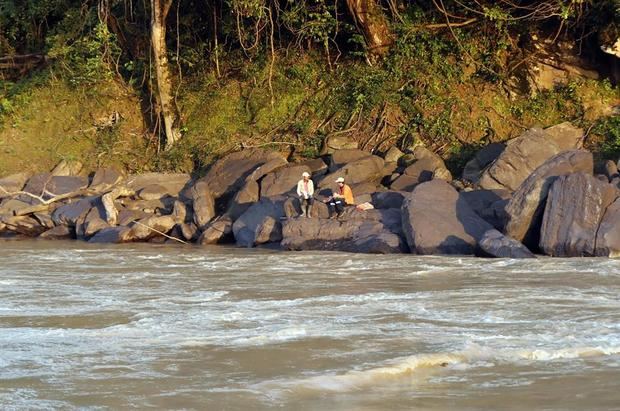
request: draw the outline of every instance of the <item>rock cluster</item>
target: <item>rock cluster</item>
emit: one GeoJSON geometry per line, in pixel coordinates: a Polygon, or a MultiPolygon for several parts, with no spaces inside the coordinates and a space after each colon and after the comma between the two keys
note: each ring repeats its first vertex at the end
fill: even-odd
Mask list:
{"type": "Polygon", "coordinates": [[[595,166],[592,154],[580,148],[583,131],[566,123],[546,129],[531,129],[505,144],[493,144],[481,149],[466,166],[460,179],[455,180],[440,157],[421,146],[403,152],[393,147],[381,157],[358,149],[355,142],[342,137],[327,139],[321,158],[291,164],[278,153],[260,149],[248,149],[230,154],[215,162],[203,178],[193,180],[189,175],[152,173],[126,176],[114,169],[101,169],[87,176],[79,164],[60,164],[52,172],[33,175],[22,173],[0,178],[0,236],[24,236],[50,239],[71,238],[97,243],[154,242],[183,241],[204,245],[233,242],[246,248],[275,243],[286,250],[336,250],[354,252],[476,255],[509,258],[532,258],[536,252],[552,256],[620,256],[620,177],[616,163],[611,161],[595,166]],[[350,206],[340,218],[331,219],[323,199],[330,195],[337,177],[344,177],[352,188],[358,203],[372,204],[372,208],[364,211],[350,206]],[[297,182],[303,172],[311,173],[316,189],[312,218],[299,218],[300,205],[295,192],[297,182]]]}

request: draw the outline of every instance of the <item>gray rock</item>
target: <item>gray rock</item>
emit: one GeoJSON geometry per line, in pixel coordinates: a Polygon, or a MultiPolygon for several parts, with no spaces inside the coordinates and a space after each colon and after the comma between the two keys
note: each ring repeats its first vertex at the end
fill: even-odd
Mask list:
{"type": "Polygon", "coordinates": [[[295,192],[298,182],[302,177],[302,173],[311,171],[309,167],[302,165],[290,165],[268,174],[263,178],[260,184],[260,197],[270,197],[287,194],[295,192]]]}
{"type": "Polygon", "coordinates": [[[329,171],[333,172],[346,165],[352,162],[371,156],[372,155],[368,152],[356,149],[345,149],[341,150],[337,150],[332,153],[330,160],[329,171]]]}
{"type": "Polygon", "coordinates": [[[522,258],[535,258],[535,255],[521,243],[509,237],[505,236],[498,231],[493,229],[484,233],[478,244],[479,247],[483,255],[498,258],[511,258],[515,259],[522,258]]]}
{"type": "Polygon", "coordinates": [[[0,223],[4,226],[4,230],[30,237],[36,237],[49,229],[44,226],[36,219],[30,216],[7,216],[0,219],[0,223]]]}
{"type": "Polygon", "coordinates": [[[294,250],[325,250],[367,253],[401,253],[407,250],[406,244],[401,236],[397,233],[400,228],[400,210],[371,210],[364,212],[348,211],[344,218],[339,220],[297,218],[299,219],[288,219],[283,225],[283,240],[281,244],[285,249],[294,250]]]}
{"type": "Polygon", "coordinates": [[[274,198],[261,198],[258,202],[254,204],[233,223],[233,233],[238,246],[247,247],[252,247],[263,243],[259,242],[264,239],[267,234],[269,234],[269,238],[275,238],[273,242],[281,241],[277,236],[277,232],[281,229],[278,227],[280,218],[285,217],[284,208],[284,203],[286,199],[282,197],[274,198]],[[264,231],[265,222],[269,218],[274,218],[278,223],[272,228],[272,232],[268,233],[264,231]],[[258,238],[259,229],[264,230],[260,232],[261,238],[258,238]]]}
{"type": "MultiPolygon", "coordinates": [[[[38,196],[44,197],[44,198],[49,200],[50,196],[45,194],[48,185],[52,177],[52,173],[43,173],[39,174],[36,174],[29,178],[27,182],[22,191],[38,196]]],[[[15,198],[26,203],[33,205],[39,203],[39,201],[28,196],[20,196],[15,198]]]]}
{"type": "Polygon", "coordinates": [[[260,187],[258,182],[253,180],[248,180],[245,184],[235,195],[226,213],[233,221],[237,219],[253,204],[259,200],[260,192],[260,187]]]}
{"type": "Polygon", "coordinates": [[[349,149],[358,149],[358,143],[353,139],[343,134],[333,135],[329,136],[324,140],[320,155],[324,155],[331,154],[336,150],[349,149]]]}
{"type": "Polygon", "coordinates": [[[200,235],[200,233],[196,225],[192,223],[181,223],[176,225],[181,235],[184,240],[192,242],[197,240],[200,235]]]}
{"type": "Polygon", "coordinates": [[[246,182],[247,177],[260,167],[274,160],[280,163],[286,162],[279,153],[258,149],[249,149],[230,154],[216,162],[210,169],[206,176],[201,180],[207,183],[213,196],[217,200],[224,196],[223,202],[225,207],[229,200],[246,182]]]}
{"type": "Polygon", "coordinates": [[[561,148],[541,129],[534,128],[527,131],[520,136],[510,141],[506,148],[493,164],[489,168],[485,170],[480,179],[479,184],[481,188],[488,189],[507,189],[514,192],[532,172],[547,160],[567,148],[561,148]]]}
{"type": "Polygon", "coordinates": [[[160,232],[166,234],[175,226],[175,219],[171,216],[167,215],[165,216],[153,216],[134,222],[127,236],[129,241],[147,241],[155,237],[161,236],[160,232]]]}
{"type": "Polygon", "coordinates": [[[82,171],[83,165],[80,161],[76,160],[61,160],[54,168],[50,173],[54,176],[78,176],[81,171],[82,171]]]}
{"type": "Polygon", "coordinates": [[[619,176],[620,176],[618,169],[618,168],[615,162],[611,160],[607,160],[604,164],[604,173],[607,177],[609,181],[611,181],[615,178],[619,176]]]}
{"type": "Polygon", "coordinates": [[[145,196],[150,200],[158,199],[167,196],[174,197],[178,197],[184,188],[190,181],[190,175],[179,173],[174,174],[162,173],[144,173],[146,174],[132,175],[128,177],[125,184],[127,188],[136,192],[142,197],[142,191],[145,190],[145,196]]]}
{"type": "Polygon", "coordinates": [[[462,178],[467,181],[474,183],[479,181],[482,171],[489,165],[499,157],[506,147],[505,144],[499,143],[491,143],[478,151],[471,160],[467,162],[463,171],[462,178]]]}
{"type": "Polygon", "coordinates": [[[254,240],[254,244],[258,245],[262,244],[279,242],[282,238],[282,226],[280,221],[271,216],[266,216],[261,222],[256,229],[254,240]]]}
{"type": "Polygon", "coordinates": [[[124,178],[122,174],[117,170],[113,168],[99,168],[95,173],[90,184],[89,189],[94,190],[98,192],[104,192],[110,189],[114,186],[120,183],[124,178]]]}
{"type": "Polygon", "coordinates": [[[432,180],[432,181],[420,184],[408,197],[403,204],[403,227],[410,249],[420,254],[474,254],[478,242],[485,232],[493,228],[492,226],[477,215],[463,198],[459,196],[458,192],[446,182],[442,180],[432,180]]]}
{"type": "Polygon", "coordinates": [[[198,180],[192,187],[190,191],[190,195],[194,212],[194,222],[199,230],[204,230],[209,222],[214,218],[216,214],[214,197],[211,192],[210,187],[206,181],[198,180]]]}
{"type": "Polygon", "coordinates": [[[508,203],[509,199],[501,199],[494,202],[488,207],[476,213],[484,220],[490,224],[496,229],[501,232],[505,231],[505,228],[508,220],[508,216],[505,209],[508,203]]]}
{"type": "Polygon", "coordinates": [[[71,227],[75,227],[78,219],[88,213],[95,203],[97,197],[85,197],[59,207],[52,213],[52,219],[56,225],[65,225],[71,227]]]}
{"type": "Polygon", "coordinates": [[[129,241],[129,234],[131,230],[129,227],[123,226],[116,226],[107,228],[101,230],[88,240],[89,243],[124,243],[129,241]]]}
{"type": "Polygon", "coordinates": [[[620,198],[617,198],[605,211],[603,218],[600,223],[597,233],[595,255],[616,258],[620,257],[620,198]]]}
{"type": "Polygon", "coordinates": [[[541,231],[540,247],[546,255],[561,257],[594,256],[596,247],[596,234],[606,209],[613,203],[620,194],[617,188],[608,183],[602,182],[588,174],[580,172],[557,178],[550,188],[544,213],[541,231]]]}
{"type": "Polygon", "coordinates": [[[73,231],[69,227],[65,226],[57,226],[46,231],[39,235],[39,238],[44,239],[69,239],[73,238],[73,231]]]}
{"type": "Polygon", "coordinates": [[[20,213],[20,211],[28,209],[32,206],[32,202],[27,202],[20,200],[11,198],[7,198],[1,201],[0,208],[0,215],[7,215],[11,216],[20,213]]]}
{"type": "Polygon", "coordinates": [[[226,243],[234,241],[232,226],[233,226],[233,222],[231,218],[227,216],[224,216],[211,222],[203,232],[198,241],[199,244],[204,245],[226,243]]]}
{"type": "Polygon", "coordinates": [[[557,145],[560,151],[577,149],[581,147],[584,134],[584,130],[574,126],[569,122],[566,122],[544,129],[546,135],[557,145]]]}
{"type": "Polygon", "coordinates": [[[24,173],[19,173],[0,178],[0,201],[7,196],[7,192],[14,192],[21,191],[30,177],[30,173],[22,172],[24,173]]]}
{"type": "Polygon", "coordinates": [[[402,175],[391,184],[390,189],[400,191],[411,191],[418,184],[432,180],[436,172],[438,172],[438,176],[450,182],[452,178],[442,159],[431,151],[421,146],[415,148],[413,155],[415,161],[404,170],[402,175]]]}
{"type": "Polygon", "coordinates": [[[400,158],[405,154],[395,146],[393,146],[388,149],[384,156],[384,159],[386,163],[397,163],[400,158]]]}
{"type": "Polygon", "coordinates": [[[381,178],[384,164],[384,160],[382,158],[373,155],[352,162],[337,170],[336,171],[325,176],[317,185],[321,188],[325,188],[330,187],[335,190],[336,185],[335,180],[340,177],[345,178],[346,183],[352,186],[353,185],[364,182],[378,182],[381,178]]]}
{"type": "MultiPolygon", "coordinates": [[[[411,192],[420,182],[419,178],[410,175],[402,174],[395,179],[390,185],[390,190],[396,191],[411,192]]],[[[432,174],[430,179],[428,180],[432,179],[432,174]]]]}
{"type": "Polygon", "coordinates": [[[508,203],[506,209],[508,220],[506,227],[507,235],[523,243],[531,249],[537,250],[540,237],[540,229],[549,190],[554,181],[560,176],[580,172],[591,174],[593,169],[593,155],[587,151],[573,150],[563,152],[554,156],[535,169],[533,173],[521,184],[508,203]]]}
{"type": "Polygon", "coordinates": [[[300,162],[299,165],[307,166],[310,170],[311,175],[317,177],[325,175],[328,171],[328,166],[320,157],[315,159],[310,159],[300,162]]]}
{"type": "Polygon", "coordinates": [[[172,197],[165,197],[157,200],[133,200],[128,198],[124,198],[120,200],[122,205],[129,210],[133,210],[142,211],[151,214],[171,214],[176,198],[172,197]]]}
{"type": "Polygon", "coordinates": [[[372,194],[372,201],[373,206],[377,209],[388,209],[393,208],[400,209],[402,205],[407,194],[406,192],[394,191],[385,191],[383,192],[376,192],[372,194]]]}

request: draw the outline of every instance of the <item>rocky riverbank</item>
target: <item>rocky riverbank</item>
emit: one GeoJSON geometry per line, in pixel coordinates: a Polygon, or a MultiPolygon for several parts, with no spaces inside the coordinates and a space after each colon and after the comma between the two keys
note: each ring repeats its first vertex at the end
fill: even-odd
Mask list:
{"type": "Polygon", "coordinates": [[[216,162],[203,179],[192,179],[190,175],[153,173],[126,176],[114,169],[100,169],[88,174],[77,164],[61,163],[51,172],[33,175],[23,173],[0,178],[0,237],[71,238],[95,243],[162,242],[177,241],[203,244],[234,243],[245,248],[277,243],[285,250],[335,250],[370,253],[454,254],[522,258],[542,254],[559,257],[620,255],[620,178],[616,162],[611,160],[595,165],[592,154],[581,149],[584,131],[566,123],[546,129],[531,129],[504,144],[492,144],[480,150],[466,166],[459,179],[454,180],[441,158],[419,145],[404,153],[394,148],[379,156],[359,150],[353,141],[336,137],[326,140],[321,158],[291,164],[279,153],[258,149],[248,149],[230,154],[216,162]],[[357,204],[371,204],[373,208],[363,211],[351,206],[339,219],[330,219],[327,207],[321,200],[330,195],[336,177],[343,176],[352,187],[357,204]],[[317,188],[313,218],[298,218],[300,206],[293,189],[304,171],[310,172],[317,188]]]}

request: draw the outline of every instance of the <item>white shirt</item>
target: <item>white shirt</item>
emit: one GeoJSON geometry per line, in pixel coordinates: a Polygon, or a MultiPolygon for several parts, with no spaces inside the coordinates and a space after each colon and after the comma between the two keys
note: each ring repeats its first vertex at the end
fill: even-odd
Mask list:
{"type": "Polygon", "coordinates": [[[298,181],[297,188],[297,192],[298,196],[302,196],[306,199],[308,199],[312,197],[314,193],[314,185],[312,180],[308,178],[307,185],[307,189],[306,191],[305,184],[306,182],[302,179],[298,181]]]}

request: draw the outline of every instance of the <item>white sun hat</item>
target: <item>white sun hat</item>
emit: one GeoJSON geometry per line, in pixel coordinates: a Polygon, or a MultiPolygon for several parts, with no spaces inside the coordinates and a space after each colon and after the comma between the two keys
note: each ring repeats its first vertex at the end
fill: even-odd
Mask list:
{"type": "Polygon", "coordinates": [[[335,182],[338,183],[344,183],[344,181],[345,181],[343,177],[340,177],[336,179],[335,182]]]}
{"type": "Polygon", "coordinates": [[[302,177],[310,177],[310,174],[307,172],[303,172],[302,175],[302,177]]]}

